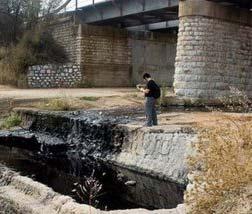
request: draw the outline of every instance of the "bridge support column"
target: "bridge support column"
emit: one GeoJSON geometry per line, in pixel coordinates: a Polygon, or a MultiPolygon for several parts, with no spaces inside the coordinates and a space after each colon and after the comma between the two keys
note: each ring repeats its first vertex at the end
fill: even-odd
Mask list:
{"type": "Polygon", "coordinates": [[[236,8],[229,6],[224,6],[214,2],[202,0],[185,0],[180,2],[179,9],[179,20],[180,18],[177,50],[174,86],[175,92],[177,96],[199,103],[215,103],[220,97],[225,96],[229,93],[231,86],[245,91],[252,98],[252,14],[249,10],[236,8]]]}

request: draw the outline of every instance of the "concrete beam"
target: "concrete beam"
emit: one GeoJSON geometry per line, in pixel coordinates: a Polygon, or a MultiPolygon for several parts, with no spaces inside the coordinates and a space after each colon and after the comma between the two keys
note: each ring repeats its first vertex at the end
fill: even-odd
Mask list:
{"type": "Polygon", "coordinates": [[[251,0],[208,0],[211,1],[224,4],[225,5],[233,5],[238,6],[242,8],[246,8],[250,9],[252,8],[252,4],[251,0]]]}
{"type": "Polygon", "coordinates": [[[232,6],[225,6],[215,2],[203,0],[187,0],[185,1],[180,1],[179,8],[179,17],[188,16],[201,16],[225,20],[225,21],[234,22],[247,25],[252,26],[252,13],[249,9],[245,9],[239,8],[232,6]]]}
{"type": "Polygon", "coordinates": [[[94,5],[84,7],[79,9],[79,15],[81,19],[84,23],[91,24],[99,24],[102,22],[119,18],[134,16],[142,14],[146,14],[150,13],[152,14],[156,11],[158,15],[162,15],[163,17],[167,17],[167,21],[171,17],[171,13],[175,11],[175,16],[176,14],[179,3],[179,0],[123,0],[116,0],[112,1],[109,1],[94,5]]]}
{"type": "Polygon", "coordinates": [[[126,30],[133,31],[148,31],[159,30],[173,28],[178,28],[179,24],[179,21],[178,20],[174,20],[172,21],[168,21],[156,23],[143,25],[135,26],[126,28],[128,29],[126,30]]]}

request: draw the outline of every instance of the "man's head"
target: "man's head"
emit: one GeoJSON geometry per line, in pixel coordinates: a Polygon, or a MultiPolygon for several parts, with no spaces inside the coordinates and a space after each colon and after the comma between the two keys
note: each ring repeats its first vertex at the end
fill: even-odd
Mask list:
{"type": "Polygon", "coordinates": [[[149,81],[151,79],[151,75],[148,73],[144,73],[143,78],[145,81],[149,81]]]}

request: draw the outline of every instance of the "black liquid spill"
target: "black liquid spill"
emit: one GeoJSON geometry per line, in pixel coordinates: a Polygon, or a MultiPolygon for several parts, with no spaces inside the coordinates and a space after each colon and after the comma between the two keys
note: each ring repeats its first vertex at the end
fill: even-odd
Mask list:
{"type": "MultiPolygon", "coordinates": [[[[0,132],[0,162],[5,162],[6,165],[15,169],[23,174],[47,185],[62,194],[70,195],[80,202],[76,196],[72,191],[74,183],[83,181],[84,176],[90,176],[95,169],[95,176],[103,185],[103,195],[97,199],[99,202],[96,208],[112,210],[117,209],[142,208],[152,209],[165,208],[174,208],[178,204],[183,202],[183,197],[184,187],[177,184],[155,178],[125,169],[119,169],[106,162],[107,155],[115,154],[120,152],[122,144],[127,143],[128,131],[116,124],[127,123],[133,119],[125,114],[118,115],[116,113],[100,112],[94,111],[62,113],[38,112],[26,111],[28,112],[21,112],[22,116],[29,126],[26,130],[22,130],[10,132],[0,132]],[[136,181],[136,186],[128,186],[124,183],[130,180],[136,181]],[[124,174],[121,179],[120,174],[124,174]]],[[[88,199],[83,202],[88,204],[88,199]]]]}

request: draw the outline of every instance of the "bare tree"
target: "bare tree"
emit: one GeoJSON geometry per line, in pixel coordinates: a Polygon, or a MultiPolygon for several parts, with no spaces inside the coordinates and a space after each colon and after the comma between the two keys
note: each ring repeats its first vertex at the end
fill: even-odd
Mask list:
{"type": "MultiPolygon", "coordinates": [[[[1,0],[0,3],[0,44],[8,44],[13,42],[17,42],[20,37],[25,30],[31,29],[36,26],[41,17],[45,16],[52,13],[62,7],[61,4],[63,0],[1,0]]],[[[66,4],[67,1],[69,4],[69,0],[66,0],[66,4]]]]}
{"type": "MultiPolygon", "coordinates": [[[[42,15],[45,16],[52,13],[55,13],[55,10],[59,8],[62,2],[62,0],[43,0],[42,9],[42,15]]],[[[69,1],[68,3],[72,0],[67,0],[69,1]]],[[[63,6],[62,10],[64,8],[63,6]]]]}

